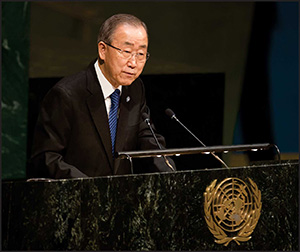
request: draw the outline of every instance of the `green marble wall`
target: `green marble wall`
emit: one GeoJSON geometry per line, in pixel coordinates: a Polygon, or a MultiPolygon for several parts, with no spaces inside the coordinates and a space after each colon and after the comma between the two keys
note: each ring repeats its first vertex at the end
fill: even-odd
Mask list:
{"type": "Polygon", "coordinates": [[[29,2],[2,2],[2,80],[2,95],[1,99],[2,113],[2,179],[12,179],[25,178],[26,174],[26,166],[27,124],[28,96],[28,73],[29,51],[29,2]]]}
{"type": "Polygon", "coordinates": [[[299,245],[298,171],[299,161],[294,161],[281,164],[261,164],[256,166],[227,169],[214,169],[168,173],[116,176],[85,179],[61,180],[49,182],[42,181],[26,182],[5,182],[2,186],[3,197],[2,226],[2,241],[4,250],[84,250],[92,251],[107,250],[145,251],[150,250],[178,251],[227,250],[261,250],[298,251],[299,245]],[[250,240],[239,245],[233,241],[227,246],[214,243],[215,237],[210,233],[204,218],[204,192],[214,179],[218,179],[218,183],[228,177],[235,177],[246,181],[249,177],[254,181],[261,192],[262,208],[260,218],[250,240]]]}

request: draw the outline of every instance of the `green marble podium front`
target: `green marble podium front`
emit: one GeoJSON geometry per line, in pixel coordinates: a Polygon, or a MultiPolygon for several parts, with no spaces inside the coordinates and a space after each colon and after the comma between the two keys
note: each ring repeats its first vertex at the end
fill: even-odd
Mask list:
{"type": "Polygon", "coordinates": [[[299,250],[298,217],[298,161],[286,161],[281,163],[267,163],[228,169],[217,169],[186,171],[179,171],[172,173],[161,173],[117,176],[83,179],[23,182],[19,181],[2,183],[2,250],[9,250],[149,250],[166,250],[170,251],[189,250],[299,250]],[[249,178],[254,181],[261,192],[261,199],[262,205],[260,217],[249,241],[238,243],[232,240],[227,246],[215,243],[215,238],[208,228],[204,215],[204,193],[207,187],[217,178],[218,183],[227,178],[238,178],[245,181],[249,178]]]}

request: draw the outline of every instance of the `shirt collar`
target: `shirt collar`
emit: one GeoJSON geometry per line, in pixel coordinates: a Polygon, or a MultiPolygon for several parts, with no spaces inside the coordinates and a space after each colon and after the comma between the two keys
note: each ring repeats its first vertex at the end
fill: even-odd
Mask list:
{"type": "MultiPolygon", "coordinates": [[[[98,61],[97,59],[94,65],[98,80],[104,96],[104,100],[105,99],[109,98],[112,93],[117,89],[112,86],[112,85],[106,78],[102,72],[99,66],[98,61]]],[[[120,90],[120,96],[122,91],[122,86],[121,85],[117,88],[120,90]]]]}

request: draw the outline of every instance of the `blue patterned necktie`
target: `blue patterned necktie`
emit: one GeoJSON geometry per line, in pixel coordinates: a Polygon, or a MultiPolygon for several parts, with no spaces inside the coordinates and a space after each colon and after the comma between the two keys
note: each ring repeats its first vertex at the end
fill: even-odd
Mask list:
{"type": "Polygon", "coordinates": [[[120,95],[120,91],[121,90],[117,89],[111,94],[110,99],[111,97],[111,106],[109,116],[109,124],[111,137],[112,147],[112,152],[114,158],[114,152],[116,135],[118,115],[118,108],[120,95]]]}

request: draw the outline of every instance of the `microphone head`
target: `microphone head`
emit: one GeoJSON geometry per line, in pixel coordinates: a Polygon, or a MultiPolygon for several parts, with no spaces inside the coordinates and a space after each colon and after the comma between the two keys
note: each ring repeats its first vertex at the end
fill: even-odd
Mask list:
{"type": "Polygon", "coordinates": [[[175,113],[169,108],[165,110],[165,114],[168,116],[172,119],[175,115],[175,113]]]}
{"type": "Polygon", "coordinates": [[[142,113],[142,118],[144,121],[148,119],[148,117],[147,113],[143,112],[145,113],[142,113]]]}

